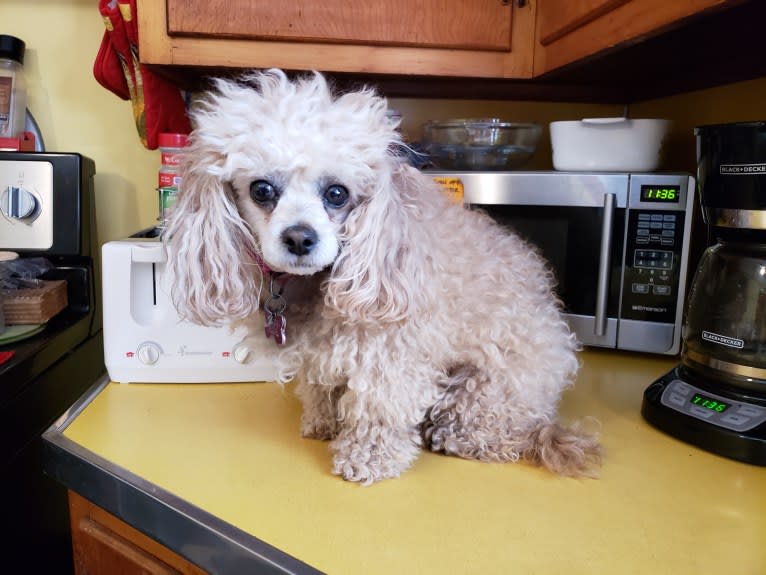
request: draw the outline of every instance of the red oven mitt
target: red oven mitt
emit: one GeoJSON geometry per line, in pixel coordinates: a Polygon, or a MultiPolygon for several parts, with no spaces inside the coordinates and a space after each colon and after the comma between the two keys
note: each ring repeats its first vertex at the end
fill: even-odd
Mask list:
{"type": "Polygon", "coordinates": [[[109,90],[122,99],[127,101],[131,98],[123,66],[118,53],[115,49],[110,37],[110,32],[113,28],[110,19],[105,17],[104,22],[107,29],[104,33],[100,47],[95,61],[93,70],[94,76],[100,85],[109,90]]]}
{"type": "Polygon", "coordinates": [[[149,149],[156,149],[158,145],[158,137],[160,133],[167,132],[188,134],[191,128],[182,94],[178,88],[158,76],[140,63],[138,49],[138,33],[136,19],[136,0],[99,0],[99,11],[104,19],[109,46],[103,47],[104,41],[97,57],[94,71],[97,81],[122,98],[126,90],[131,101],[135,124],[143,145],[149,149]],[[119,68],[122,72],[124,83],[116,79],[116,72],[119,68]]]}

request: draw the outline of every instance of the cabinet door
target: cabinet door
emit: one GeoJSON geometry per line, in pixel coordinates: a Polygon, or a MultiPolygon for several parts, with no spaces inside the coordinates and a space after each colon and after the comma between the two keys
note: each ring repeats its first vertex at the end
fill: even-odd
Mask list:
{"type": "Polygon", "coordinates": [[[280,2],[269,0],[254,2],[245,0],[137,0],[140,60],[145,64],[218,68],[281,68],[291,70],[316,70],[333,73],[410,75],[491,78],[530,78],[532,73],[537,1],[485,0],[381,0],[377,2],[350,2],[341,0],[280,2]]]}
{"type": "Polygon", "coordinates": [[[205,572],[105,511],[76,494],[69,491],[69,501],[75,571],[76,575],[102,574],[119,575],[205,575],[205,572]]]}
{"type": "Polygon", "coordinates": [[[540,12],[540,44],[546,45],[567,34],[579,27],[605,14],[630,0],[541,0],[544,7],[540,12]]]}
{"type": "Polygon", "coordinates": [[[511,26],[512,8],[510,3],[497,0],[378,0],[374,2],[350,2],[346,0],[297,0],[288,2],[271,0],[252,2],[235,1],[221,2],[206,0],[167,0],[168,35],[188,35],[204,37],[233,37],[379,45],[440,47],[505,51],[511,49],[511,26]]]}
{"type": "Polygon", "coordinates": [[[534,71],[536,75],[544,73],[564,65],[632,41],[636,41],[659,32],[666,32],[686,19],[706,11],[735,4],[736,0],[538,0],[538,22],[536,35],[534,71]]]}

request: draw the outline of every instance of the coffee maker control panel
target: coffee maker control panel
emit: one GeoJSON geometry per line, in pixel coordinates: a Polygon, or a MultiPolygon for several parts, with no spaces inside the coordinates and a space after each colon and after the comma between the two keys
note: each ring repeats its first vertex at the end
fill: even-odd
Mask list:
{"type": "Polygon", "coordinates": [[[676,378],[671,381],[664,390],[660,400],[663,405],[692,417],[738,432],[744,432],[755,428],[766,422],[766,407],[749,403],[744,403],[731,398],[726,398],[714,393],[702,390],[688,383],[676,378]]]}
{"type": "Polygon", "coordinates": [[[53,166],[49,161],[23,161],[5,160],[0,163],[0,248],[5,249],[32,250],[47,250],[52,246],[54,221],[53,166]]]}

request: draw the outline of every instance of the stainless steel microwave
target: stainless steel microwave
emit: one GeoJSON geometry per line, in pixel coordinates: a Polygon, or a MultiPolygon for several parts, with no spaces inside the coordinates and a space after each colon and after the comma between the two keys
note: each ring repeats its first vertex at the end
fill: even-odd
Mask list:
{"type": "Polygon", "coordinates": [[[535,172],[455,172],[427,171],[448,191],[454,193],[472,208],[483,209],[497,221],[511,228],[539,248],[552,267],[567,320],[583,345],[673,355],[680,352],[682,319],[689,257],[695,180],[690,174],[535,172]]]}

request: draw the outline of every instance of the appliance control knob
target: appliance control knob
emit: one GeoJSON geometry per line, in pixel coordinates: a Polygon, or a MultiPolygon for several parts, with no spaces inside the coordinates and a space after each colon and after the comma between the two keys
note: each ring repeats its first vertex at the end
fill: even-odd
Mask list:
{"type": "Polygon", "coordinates": [[[27,218],[34,214],[37,205],[37,201],[34,195],[29,191],[21,187],[12,186],[8,186],[2,195],[2,201],[0,201],[0,209],[6,217],[16,219],[22,219],[27,218]]]}
{"type": "Polygon", "coordinates": [[[233,350],[232,354],[235,360],[239,363],[246,363],[250,356],[251,350],[246,344],[240,343],[235,346],[233,350]]]}
{"type": "Polygon", "coordinates": [[[159,359],[161,351],[157,344],[149,342],[150,343],[144,343],[139,346],[137,350],[138,359],[144,364],[151,365],[155,364],[159,359]]]}

